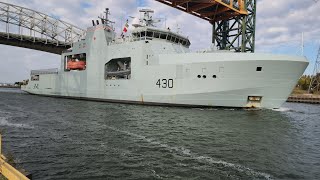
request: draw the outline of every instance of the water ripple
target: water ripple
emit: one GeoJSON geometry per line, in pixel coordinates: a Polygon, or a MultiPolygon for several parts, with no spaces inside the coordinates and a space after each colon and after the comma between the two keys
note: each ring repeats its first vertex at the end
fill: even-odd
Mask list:
{"type": "Polygon", "coordinates": [[[198,155],[196,153],[192,153],[191,150],[187,149],[183,147],[172,147],[167,144],[162,143],[151,138],[148,138],[145,136],[137,134],[127,131],[118,129],[114,127],[108,126],[104,126],[107,128],[114,131],[130,136],[143,140],[153,145],[157,145],[162,148],[166,148],[168,151],[172,152],[176,152],[176,153],[185,155],[197,160],[211,164],[215,164],[222,165],[226,167],[232,168],[240,172],[244,172],[248,175],[250,176],[254,176],[260,178],[264,178],[268,180],[272,180],[272,176],[266,173],[259,172],[252,169],[244,166],[231,163],[221,160],[217,160],[211,157],[198,155]]]}

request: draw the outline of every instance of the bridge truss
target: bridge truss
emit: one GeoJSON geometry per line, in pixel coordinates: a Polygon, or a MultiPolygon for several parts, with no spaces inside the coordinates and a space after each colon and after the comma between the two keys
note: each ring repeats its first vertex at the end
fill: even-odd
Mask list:
{"type": "Polygon", "coordinates": [[[81,40],[85,35],[85,30],[63,21],[45,14],[29,9],[22,7],[6,3],[0,2],[0,44],[15,46],[38,50],[56,54],[61,54],[63,50],[70,48],[74,42],[81,40]]]}
{"type": "Polygon", "coordinates": [[[230,50],[238,52],[255,52],[255,39],[256,17],[256,0],[244,0],[246,9],[248,13],[247,15],[236,16],[224,19],[220,21],[213,22],[213,30],[212,41],[219,49],[224,50],[230,50]]]}
{"type": "Polygon", "coordinates": [[[210,22],[213,28],[212,37],[212,42],[218,49],[223,50],[229,50],[237,52],[254,52],[255,48],[255,35],[256,13],[256,0],[155,0],[157,1],[193,15],[203,19],[210,22]]]}

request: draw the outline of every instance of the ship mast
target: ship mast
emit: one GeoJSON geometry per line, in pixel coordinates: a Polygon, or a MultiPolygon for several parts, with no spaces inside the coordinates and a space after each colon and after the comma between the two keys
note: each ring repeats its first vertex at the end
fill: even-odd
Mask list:
{"type": "Polygon", "coordinates": [[[114,22],[109,20],[109,17],[110,13],[109,8],[106,8],[104,14],[105,12],[105,17],[100,17],[100,16],[97,18],[101,19],[102,24],[105,24],[107,26],[112,26],[112,24],[116,23],[114,22]]]}

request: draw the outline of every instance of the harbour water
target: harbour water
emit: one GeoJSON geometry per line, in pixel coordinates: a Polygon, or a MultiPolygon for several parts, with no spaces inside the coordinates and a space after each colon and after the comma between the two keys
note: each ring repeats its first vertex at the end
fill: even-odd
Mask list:
{"type": "Polygon", "coordinates": [[[280,110],[259,110],[253,111],[234,109],[198,109],[116,104],[34,96],[22,93],[18,90],[0,89],[0,128],[3,135],[4,154],[12,154],[15,158],[18,165],[32,174],[34,179],[44,180],[49,179],[320,179],[320,105],[286,103],[280,110]]]}

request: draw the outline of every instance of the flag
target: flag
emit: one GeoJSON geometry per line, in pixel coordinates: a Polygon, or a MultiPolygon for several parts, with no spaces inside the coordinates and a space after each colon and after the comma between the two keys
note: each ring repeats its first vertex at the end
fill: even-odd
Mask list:
{"type": "Polygon", "coordinates": [[[129,27],[128,20],[127,20],[125,25],[123,29],[123,32],[126,33],[127,33],[129,27]]]}

